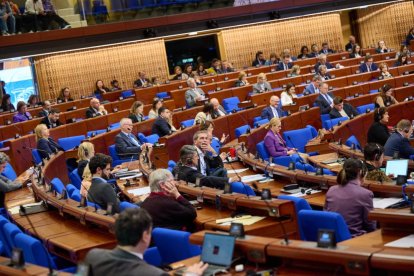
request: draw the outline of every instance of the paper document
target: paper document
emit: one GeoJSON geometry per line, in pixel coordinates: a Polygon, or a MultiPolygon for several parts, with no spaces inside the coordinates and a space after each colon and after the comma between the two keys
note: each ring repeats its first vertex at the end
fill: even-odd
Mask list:
{"type": "MultiPolygon", "coordinates": [[[[306,193],[302,193],[301,191],[296,193],[290,194],[290,196],[299,197],[303,197],[307,195],[306,193]]],[[[311,192],[310,190],[311,194],[319,193],[322,191],[320,190],[311,190],[311,192]]]]}
{"type": "Polygon", "coordinates": [[[255,216],[248,215],[244,216],[231,218],[228,218],[216,220],[216,223],[223,225],[231,225],[232,222],[237,223],[241,223],[246,226],[249,225],[251,225],[265,218],[266,217],[259,216],[255,216]]]}
{"type": "Polygon", "coordinates": [[[410,234],[412,235],[409,235],[400,239],[385,244],[385,246],[390,247],[407,248],[414,248],[414,234],[410,234]]]}
{"type": "Polygon", "coordinates": [[[227,171],[228,174],[232,174],[241,173],[248,170],[248,168],[244,168],[242,169],[228,170],[227,171]]]}
{"type": "Polygon", "coordinates": [[[243,182],[250,182],[254,181],[263,180],[267,178],[264,175],[260,174],[257,174],[253,175],[243,176],[241,180],[243,182]]]}
{"type": "Polygon", "coordinates": [[[373,201],[373,206],[374,208],[383,209],[390,207],[392,205],[402,201],[404,199],[400,198],[374,198],[373,201]]]}
{"type": "Polygon", "coordinates": [[[148,194],[151,192],[149,186],[145,187],[144,187],[128,190],[128,193],[133,194],[135,196],[139,196],[143,195],[148,194]]]}
{"type": "Polygon", "coordinates": [[[120,180],[125,180],[135,178],[141,177],[143,175],[142,173],[138,173],[130,176],[122,177],[121,176],[120,180]]]}

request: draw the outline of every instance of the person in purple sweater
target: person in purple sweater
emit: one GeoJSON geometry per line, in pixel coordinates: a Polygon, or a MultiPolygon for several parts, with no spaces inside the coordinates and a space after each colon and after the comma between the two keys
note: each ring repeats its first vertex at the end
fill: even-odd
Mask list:
{"type": "Polygon", "coordinates": [[[368,214],[373,208],[373,200],[374,196],[372,191],[366,189],[361,186],[363,184],[367,169],[361,160],[351,158],[344,161],[343,168],[337,176],[337,182],[339,185],[332,186],[328,191],[326,195],[325,206],[326,211],[336,212],[342,215],[352,236],[357,236],[376,230],[376,222],[368,220],[368,214]]]}
{"type": "Polygon", "coordinates": [[[280,133],[281,127],[281,122],[279,118],[274,117],[270,121],[266,128],[270,129],[269,130],[266,135],[264,139],[264,143],[265,147],[269,153],[271,157],[289,156],[297,153],[297,149],[288,147],[286,143],[282,137],[280,133]]]}
{"type": "Polygon", "coordinates": [[[17,111],[18,111],[13,117],[13,123],[23,122],[28,120],[32,119],[31,113],[27,112],[27,106],[25,102],[21,101],[20,100],[17,104],[17,111]]]}

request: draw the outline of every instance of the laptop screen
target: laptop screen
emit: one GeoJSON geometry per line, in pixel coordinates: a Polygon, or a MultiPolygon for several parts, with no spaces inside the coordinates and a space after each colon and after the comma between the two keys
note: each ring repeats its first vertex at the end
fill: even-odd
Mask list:
{"type": "Polygon", "coordinates": [[[203,262],[215,265],[230,267],[231,265],[235,243],[235,237],[233,236],[216,234],[206,233],[204,239],[202,248],[201,259],[203,262]]]}
{"type": "Polygon", "coordinates": [[[400,160],[388,160],[386,164],[386,173],[387,175],[394,174],[392,175],[396,178],[398,175],[402,175],[406,176],[407,175],[408,167],[408,160],[406,159],[402,159],[400,160]]]}

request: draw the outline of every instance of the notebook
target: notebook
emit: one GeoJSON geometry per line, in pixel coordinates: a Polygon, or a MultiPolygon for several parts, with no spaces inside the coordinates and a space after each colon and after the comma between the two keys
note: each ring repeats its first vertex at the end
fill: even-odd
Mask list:
{"type": "Polygon", "coordinates": [[[398,175],[402,175],[406,176],[407,175],[408,167],[408,160],[406,159],[401,159],[399,160],[388,160],[386,164],[386,172],[385,170],[386,175],[388,175],[392,174],[394,179],[397,178],[398,175]]]}
{"type": "Polygon", "coordinates": [[[236,239],[234,236],[224,235],[218,234],[206,233],[204,237],[201,256],[201,261],[210,265],[202,275],[214,275],[220,271],[224,271],[231,267],[233,257],[233,253],[236,239]]]}

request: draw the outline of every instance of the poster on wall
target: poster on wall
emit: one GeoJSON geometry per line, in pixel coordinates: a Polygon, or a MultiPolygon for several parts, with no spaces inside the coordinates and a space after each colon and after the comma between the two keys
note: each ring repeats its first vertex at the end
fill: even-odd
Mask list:
{"type": "Polygon", "coordinates": [[[29,59],[20,59],[18,60],[5,61],[0,71],[0,80],[5,82],[5,92],[11,96],[11,102],[15,107],[18,101],[22,101],[27,102],[30,95],[35,94],[35,87],[31,68],[29,59]]]}

